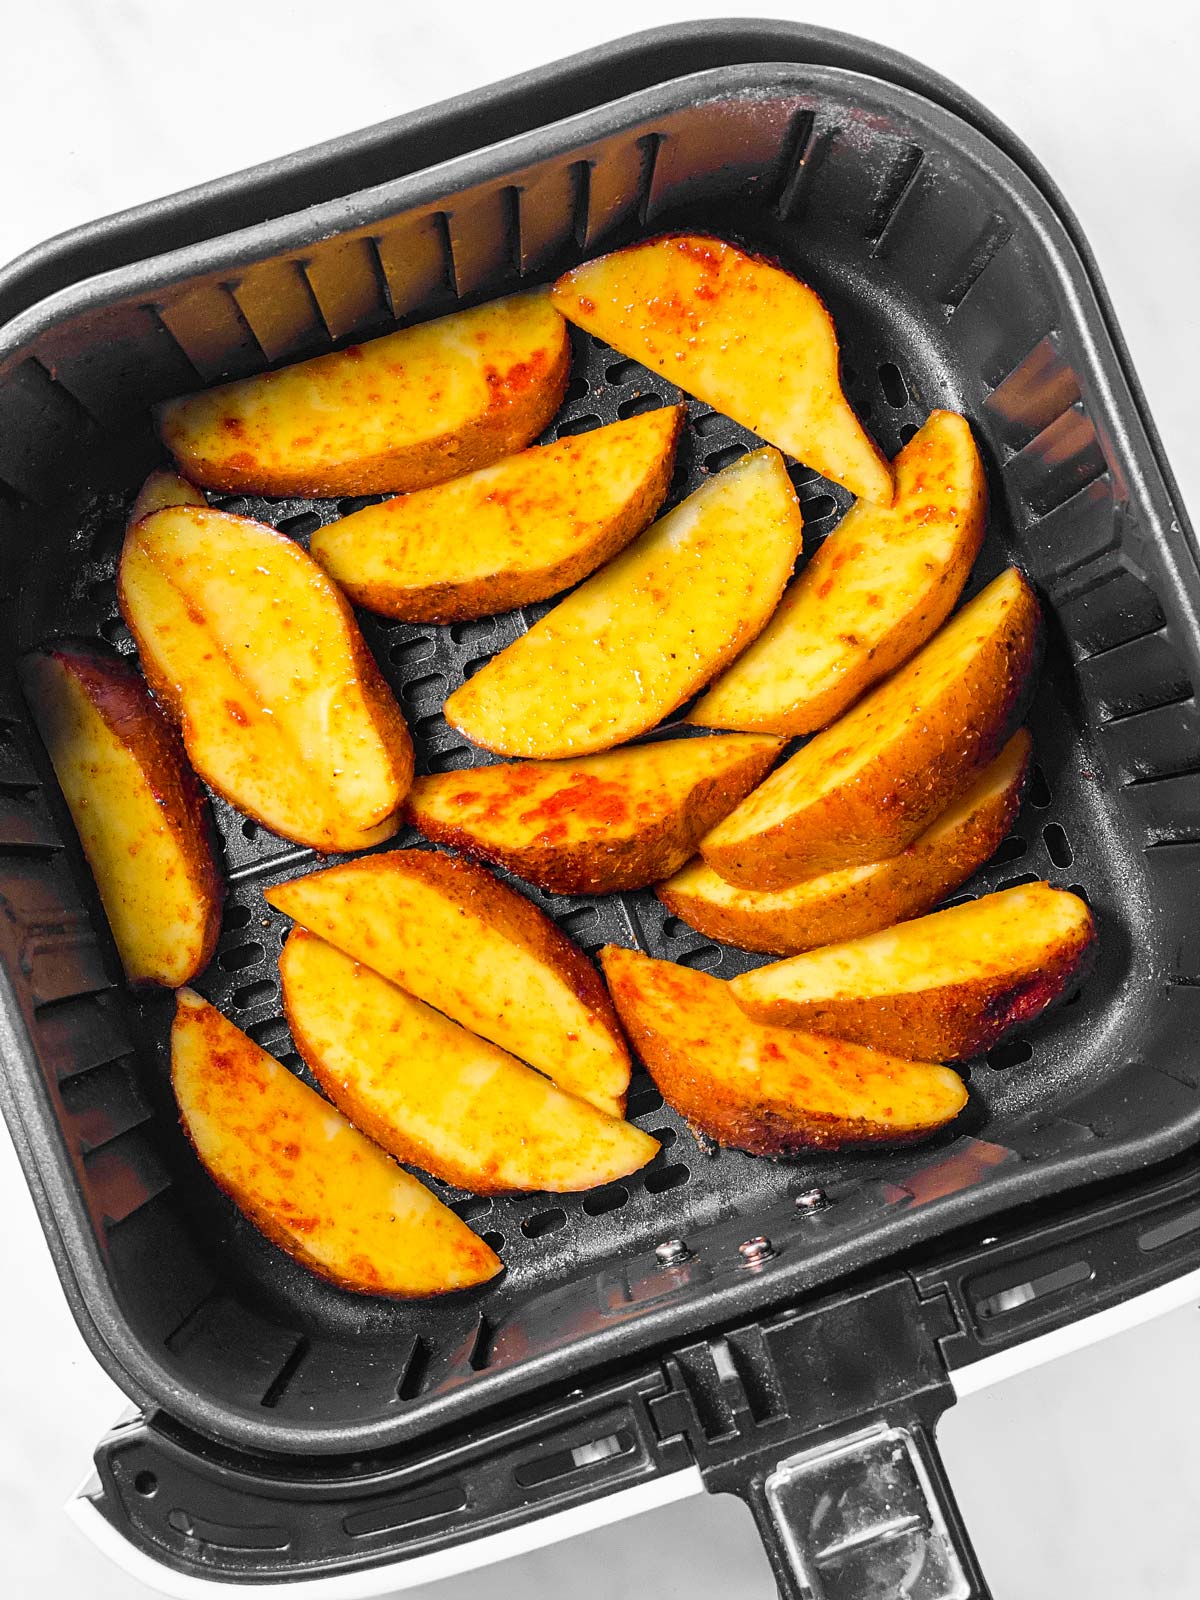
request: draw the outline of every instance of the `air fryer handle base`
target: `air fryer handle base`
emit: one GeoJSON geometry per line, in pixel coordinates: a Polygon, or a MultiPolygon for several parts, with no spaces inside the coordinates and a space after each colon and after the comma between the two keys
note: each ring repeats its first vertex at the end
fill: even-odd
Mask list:
{"type": "Polygon", "coordinates": [[[724,1485],[747,1503],[754,1518],[783,1600],[866,1600],[903,1595],[908,1600],[990,1600],[990,1595],[946,1477],[931,1427],[918,1417],[901,1413],[789,1456],[773,1465],[755,1465],[737,1482],[724,1485]]]}

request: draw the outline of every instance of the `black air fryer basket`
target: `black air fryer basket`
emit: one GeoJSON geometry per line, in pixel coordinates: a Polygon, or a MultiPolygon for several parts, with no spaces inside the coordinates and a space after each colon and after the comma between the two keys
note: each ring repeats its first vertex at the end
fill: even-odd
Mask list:
{"type": "MultiPolygon", "coordinates": [[[[716,23],[652,33],[65,236],[0,273],[0,902],[3,1104],[71,1304],[93,1351],[141,1412],[100,1444],[89,1512],[170,1574],[257,1583],[347,1573],[432,1553],[681,1472],[750,1500],[785,1592],[850,1596],[907,1571],[913,1596],[983,1594],[932,1440],[957,1370],[1181,1275],[1200,1260],[1200,1070],[1200,747],[1192,685],[1200,668],[1196,549],[1084,240],[1045,173],[978,105],[912,62],[847,37],[779,23],[716,23]],[[1086,894],[1101,929],[1097,967],[1064,1007],[970,1066],[968,1116],[920,1150],[775,1163],[702,1150],[642,1074],[631,1085],[630,1114],[664,1144],[644,1173],[586,1196],[447,1197],[505,1256],[497,1287],[414,1306],[343,1295],[278,1253],[216,1193],[184,1145],[166,1082],[170,997],[134,1000],[123,987],[102,914],[11,672],[18,652],[55,634],[93,634],[129,652],[113,578],[129,497],[159,455],[146,408],[160,398],[346,344],[540,281],[601,250],[680,224],[733,237],[775,256],[823,294],[839,326],[849,395],[889,456],[937,405],[967,414],[986,458],[993,511],[975,587],[1015,560],[1038,587],[1050,641],[1031,719],[1039,764],[1017,830],[969,892],[1041,878],[1086,894]]],[[[285,927],[261,891],[313,858],[216,804],[232,886],[217,958],[197,987],[293,1067],[275,968],[285,927]]],[[[467,765],[473,756],[439,713],[445,695],[544,607],[439,629],[362,618],[367,638],[408,714],[423,771],[467,765]]],[[[757,959],[702,940],[645,893],[599,900],[534,896],[586,948],[612,939],[728,977],[757,959]]],[[[572,381],[552,437],[678,399],[672,385],[575,330],[572,381]]],[[[692,401],[673,494],[678,498],[755,442],[747,432],[692,401]]],[[[234,497],[219,502],[303,538],[359,502],[234,497]]],[[[845,492],[794,464],[810,549],[845,509],[845,492]]]]}

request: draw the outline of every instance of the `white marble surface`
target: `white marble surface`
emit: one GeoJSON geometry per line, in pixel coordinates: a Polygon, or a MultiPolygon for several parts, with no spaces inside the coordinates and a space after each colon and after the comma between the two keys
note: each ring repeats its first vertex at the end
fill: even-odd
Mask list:
{"type": "MultiPolygon", "coordinates": [[[[3,156],[0,260],[78,222],[403,111],[641,27],[698,16],[773,13],[855,30],[924,59],[979,96],[1033,146],[1064,190],[1090,236],[1186,501],[1200,507],[1200,464],[1192,399],[1200,363],[1200,323],[1191,304],[1200,265],[1200,121],[1194,112],[1200,24],[1192,7],[1151,0],[1137,7],[1116,3],[906,7],[877,0],[816,4],[607,0],[594,17],[585,8],[542,4],[415,6],[400,0],[207,0],[42,0],[3,8],[0,144],[3,156]]],[[[1189,1600],[1200,1591],[1197,1317],[1190,1309],[968,1401],[949,1416],[943,1432],[948,1462],[997,1599],[1189,1600]]],[[[137,1600],[150,1593],[102,1564],[64,1521],[58,1508],[87,1467],[91,1446],[123,1401],[92,1360],[68,1315],[12,1150],[0,1134],[0,1204],[7,1222],[1,1262],[10,1288],[0,1329],[0,1557],[4,1593],[26,1600],[137,1600]]],[[[737,1506],[697,1500],[504,1567],[420,1592],[424,1600],[472,1600],[492,1592],[600,1600],[642,1589],[668,1600],[765,1600],[772,1590],[747,1519],[737,1506]]]]}

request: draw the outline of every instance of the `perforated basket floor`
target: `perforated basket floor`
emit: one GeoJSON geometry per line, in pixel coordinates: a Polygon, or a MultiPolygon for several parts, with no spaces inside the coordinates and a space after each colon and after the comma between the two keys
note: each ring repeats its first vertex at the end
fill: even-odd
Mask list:
{"type": "MultiPolygon", "coordinates": [[[[508,1272],[494,1289],[405,1306],[341,1294],[267,1245],[200,1173],[178,1130],[165,1074],[170,997],[134,1001],[122,991],[94,895],[15,698],[7,707],[9,782],[0,775],[0,884],[15,1027],[8,1055],[10,1097],[53,1208],[65,1278],[98,1345],[130,1389],[214,1436],[272,1449],[356,1450],[411,1436],[481,1405],[816,1285],[953,1225],[1178,1151],[1200,1127],[1195,1031],[1200,771],[1191,685],[1197,665],[1196,568],[1082,267],[1047,202],[995,147],[916,95],[834,69],[769,67],[699,75],[497,155],[464,172],[372,194],[378,220],[305,214],[301,241],[243,236],[163,260],[26,333],[0,387],[0,477],[8,483],[11,643],[22,648],[56,633],[98,634],[129,651],[112,584],[126,506],[154,452],[145,402],[223,374],[250,370],[539,279],[604,245],[683,220],[775,253],[826,296],[842,336],[847,387],[862,417],[891,455],[938,404],[966,412],[985,451],[992,492],[991,527],[972,592],[1014,558],[1040,587],[1050,639],[1031,719],[1038,764],[1016,831],[966,894],[1042,877],[1086,894],[1100,922],[1099,962],[1065,1006],[967,1068],[972,1104],[962,1122],[921,1150],[774,1163],[701,1148],[640,1072],[631,1086],[630,1117],[662,1140],[662,1154],[634,1178],[584,1196],[480,1199],[434,1185],[502,1253],[508,1272]],[[747,1269],[736,1244],[766,1232],[779,1252],[763,1269],[747,1269]],[[686,1238],[694,1259],[664,1273],[652,1246],[686,1238]],[[791,1198],[818,1183],[832,1204],[816,1218],[799,1214],[791,1198]]],[[[197,986],[257,1040],[300,1071],[281,1013],[276,960],[288,926],[262,899],[263,887],[319,863],[217,802],[231,889],[217,958],[197,986]]],[[[423,772],[484,761],[442,719],[443,698],[546,607],[439,629],[362,619],[365,635],[408,715],[423,772]]],[[[544,896],[525,888],[586,950],[614,940],[728,977],[761,959],[712,944],[666,913],[650,892],[591,900],[544,896]]],[[[679,399],[672,385],[576,331],[571,388],[551,438],[679,399]]],[[[692,400],[671,497],[680,498],[756,441],[692,400]]],[[[239,498],[219,502],[299,538],[361,503],[239,498]]],[[[810,553],[848,504],[844,492],[793,463],[810,553]]]]}

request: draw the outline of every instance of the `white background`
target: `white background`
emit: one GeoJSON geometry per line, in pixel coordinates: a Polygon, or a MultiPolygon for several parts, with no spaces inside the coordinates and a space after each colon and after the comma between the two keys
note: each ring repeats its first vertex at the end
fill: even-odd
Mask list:
{"type": "MultiPolygon", "coordinates": [[[[281,0],[9,0],[0,34],[0,262],[74,224],[471,88],[642,27],[705,16],[771,14],[855,31],[921,58],[982,99],[1029,143],[1067,194],[1093,244],[1187,504],[1200,508],[1200,462],[1193,397],[1200,366],[1200,118],[1197,114],[1200,24],[1192,7],[1155,0],[905,6],[859,0],[744,5],[608,0],[596,9],[570,5],[281,0]]],[[[1188,1600],[1200,1593],[1200,1369],[1195,1312],[1188,1310],[963,1403],[942,1430],[948,1462],[997,1599],[1188,1600]]],[[[138,1600],[149,1593],[100,1563],[58,1511],[123,1400],[93,1364],[67,1313],[11,1149],[0,1133],[5,1318],[0,1323],[0,1565],[5,1593],[26,1600],[138,1600]]],[[[474,1600],[493,1592],[592,1600],[644,1591],[666,1600],[765,1600],[773,1592],[747,1518],[735,1504],[697,1500],[480,1575],[421,1591],[424,1600],[474,1600]]]]}

